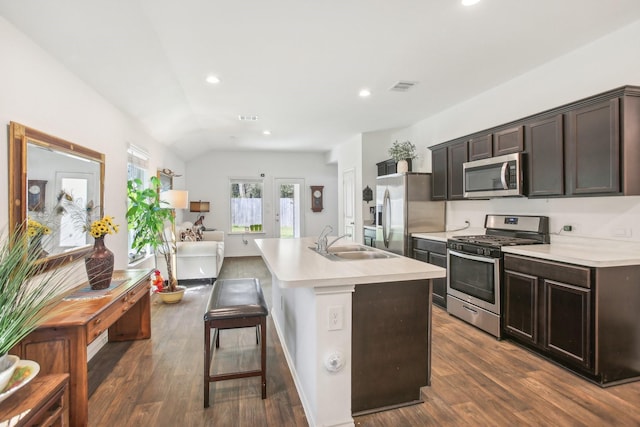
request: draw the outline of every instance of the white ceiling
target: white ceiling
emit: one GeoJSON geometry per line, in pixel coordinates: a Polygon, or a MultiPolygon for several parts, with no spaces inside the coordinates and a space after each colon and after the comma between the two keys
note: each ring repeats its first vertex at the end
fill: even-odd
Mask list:
{"type": "Polygon", "coordinates": [[[156,139],[169,146],[187,160],[211,149],[312,151],[326,151],[358,133],[407,126],[615,30],[640,19],[640,0],[484,0],[472,7],[463,7],[457,0],[57,0],[0,0],[0,13],[113,104],[140,121],[156,139]],[[388,89],[400,79],[420,82],[410,92],[393,92],[388,89]],[[218,75],[222,82],[214,86],[204,82],[208,73],[218,75]],[[258,122],[240,122],[237,115],[258,115],[258,122]],[[372,96],[364,100],[356,95],[361,88],[370,88],[372,96]],[[264,128],[273,131],[269,137],[262,134],[264,128]]]}

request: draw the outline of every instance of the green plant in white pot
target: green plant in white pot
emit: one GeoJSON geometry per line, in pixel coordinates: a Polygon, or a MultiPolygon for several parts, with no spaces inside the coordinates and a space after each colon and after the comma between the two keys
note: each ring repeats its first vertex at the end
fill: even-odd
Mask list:
{"type": "Polygon", "coordinates": [[[0,377],[6,378],[6,382],[0,385],[0,393],[5,388],[17,363],[18,358],[7,353],[48,318],[56,304],[66,295],[69,287],[65,281],[65,275],[58,270],[43,271],[44,265],[40,259],[41,255],[40,248],[31,244],[27,231],[27,223],[4,235],[0,246],[0,377]]]}
{"type": "Polygon", "coordinates": [[[416,146],[412,143],[408,141],[399,142],[396,140],[389,149],[389,154],[393,160],[398,163],[398,172],[408,172],[408,164],[407,160],[411,160],[417,158],[416,150],[416,146]]]}

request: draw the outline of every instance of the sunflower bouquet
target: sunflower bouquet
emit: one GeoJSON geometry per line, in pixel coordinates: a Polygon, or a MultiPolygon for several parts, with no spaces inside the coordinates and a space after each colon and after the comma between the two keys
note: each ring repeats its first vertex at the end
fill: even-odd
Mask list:
{"type": "Polygon", "coordinates": [[[108,234],[113,234],[118,232],[119,226],[113,222],[113,217],[107,215],[102,218],[94,221],[93,221],[87,229],[91,236],[95,238],[101,238],[108,234]]]}

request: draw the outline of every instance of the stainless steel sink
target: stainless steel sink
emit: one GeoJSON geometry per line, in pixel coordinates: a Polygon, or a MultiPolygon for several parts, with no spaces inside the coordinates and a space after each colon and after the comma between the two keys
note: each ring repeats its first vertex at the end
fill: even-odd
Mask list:
{"type": "Polygon", "coordinates": [[[333,256],[345,260],[356,260],[379,259],[383,259],[390,258],[393,256],[384,252],[370,251],[359,251],[355,252],[339,252],[331,254],[333,256]]]}
{"type": "Polygon", "coordinates": [[[329,248],[328,251],[330,253],[353,252],[360,252],[373,251],[373,248],[365,246],[355,245],[349,245],[347,246],[334,246],[329,248]]]}
{"type": "MultiPolygon", "coordinates": [[[[335,253],[346,252],[360,252],[375,251],[375,248],[367,246],[355,244],[350,245],[332,246],[327,249],[327,253],[331,254],[335,253]]],[[[317,250],[316,246],[309,246],[309,248],[321,254],[323,254],[317,250]]]]}
{"type": "Polygon", "coordinates": [[[367,260],[376,259],[387,259],[397,256],[387,252],[377,250],[374,248],[362,245],[347,245],[341,246],[330,247],[326,253],[318,252],[315,247],[311,246],[308,248],[328,259],[335,261],[367,260]]]}

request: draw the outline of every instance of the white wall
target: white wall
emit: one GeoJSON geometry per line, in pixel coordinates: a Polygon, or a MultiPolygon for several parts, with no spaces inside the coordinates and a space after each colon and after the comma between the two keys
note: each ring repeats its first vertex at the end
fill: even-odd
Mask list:
{"type": "MultiPolygon", "coordinates": [[[[107,237],[107,246],[115,253],[115,269],[127,268],[126,198],[127,152],[128,144],[133,143],[147,149],[152,155],[150,167],[154,174],[157,167],[166,167],[178,171],[184,170],[184,163],[174,154],[153,140],[138,123],[122,113],[79,79],[73,75],[4,19],[0,16],[0,47],[3,57],[0,75],[0,125],[6,126],[13,121],[106,154],[104,212],[115,217],[117,223],[122,227],[121,233],[107,237]]],[[[0,229],[6,229],[8,206],[8,174],[3,172],[0,176],[0,229]]],[[[0,164],[8,165],[6,141],[0,153],[0,164]]],[[[178,178],[175,186],[183,185],[178,178]]]]}
{"type": "MultiPolygon", "coordinates": [[[[190,200],[210,201],[210,212],[205,215],[204,224],[209,228],[215,228],[225,232],[225,256],[258,256],[259,252],[253,242],[254,238],[275,237],[274,206],[275,199],[274,188],[274,178],[303,178],[304,182],[302,211],[305,236],[317,236],[325,225],[331,225],[336,231],[338,222],[338,200],[337,165],[328,163],[324,153],[254,152],[221,152],[217,151],[208,153],[188,162],[186,168],[188,173],[187,186],[190,200]],[[230,197],[229,178],[260,178],[264,173],[264,233],[242,234],[230,234],[230,197]],[[316,213],[311,211],[310,186],[324,185],[323,210],[316,213]],[[243,245],[243,239],[249,243],[243,245]]],[[[182,213],[184,219],[193,222],[197,218],[197,214],[186,211],[182,213]]]]}
{"type": "Polygon", "coordinates": [[[363,216],[362,209],[357,209],[363,204],[362,197],[362,190],[364,187],[362,180],[363,160],[363,144],[361,135],[356,135],[338,147],[334,150],[336,158],[338,159],[338,196],[339,200],[338,217],[339,226],[334,234],[341,235],[345,233],[344,214],[344,203],[343,176],[346,171],[353,169],[355,172],[355,220],[353,241],[363,243],[363,216]]]}
{"type": "MultiPolygon", "coordinates": [[[[632,25],[623,28],[583,47],[464,102],[397,132],[397,139],[409,139],[421,148],[436,144],[524,117],[624,85],[640,85],[640,50],[637,45],[640,38],[640,20],[632,25]]],[[[640,197],[607,197],[587,198],[572,198],[534,200],[522,199],[502,199],[487,201],[470,201],[448,202],[447,211],[448,228],[452,228],[464,224],[464,219],[469,219],[474,227],[483,227],[484,213],[523,213],[549,215],[551,219],[551,231],[557,231],[565,224],[573,224],[577,229],[570,235],[640,241],[640,197]]]]}

